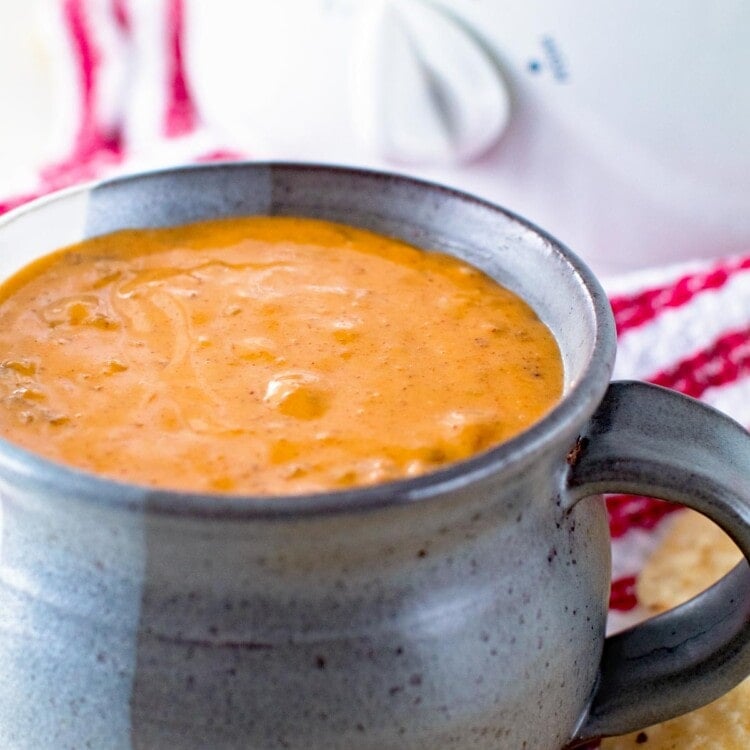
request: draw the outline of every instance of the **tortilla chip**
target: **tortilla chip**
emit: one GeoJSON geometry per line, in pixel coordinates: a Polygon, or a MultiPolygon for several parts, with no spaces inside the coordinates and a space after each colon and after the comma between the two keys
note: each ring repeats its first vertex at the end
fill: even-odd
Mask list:
{"type": "Polygon", "coordinates": [[[620,737],[606,739],[602,742],[601,750],[631,750],[635,748],[642,750],[748,750],[750,746],[750,679],[747,679],[729,693],[716,701],[687,715],[659,724],[645,730],[620,737]]]}
{"type": "Polygon", "coordinates": [[[743,558],[732,539],[705,517],[693,511],[687,510],[676,515],[665,539],[646,564],[638,578],[636,589],[638,600],[652,612],[661,612],[683,603],[707,588],[728,572],[743,558]]]}
{"type": "MultiPolygon", "coordinates": [[[[708,587],[730,570],[741,560],[741,554],[730,538],[705,517],[692,511],[685,511],[677,515],[663,542],[646,564],[638,579],[636,589],[639,602],[655,613],[664,611],[688,600],[708,587]]],[[[712,703],[691,713],[625,736],[607,739],[602,742],[601,750],[628,750],[634,748],[645,750],[750,750],[750,677],[729,693],[712,703]]]]}

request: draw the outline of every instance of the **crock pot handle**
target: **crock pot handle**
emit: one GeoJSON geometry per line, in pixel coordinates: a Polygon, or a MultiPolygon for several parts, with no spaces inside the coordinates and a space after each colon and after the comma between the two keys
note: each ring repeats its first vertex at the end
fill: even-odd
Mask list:
{"type": "MultiPolygon", "coordinates": [[[[750,561],[750,435],[741,426],[715,410],[680,394],[639,382],[613,382],[589,426],[589,433],[580,439],[569,460],[571,466],[568,481],[571,503],[593,494],[619,492],[648,495],[683,504],[709,517],[729,534],[750,561]]],[[[750,674],[750,568],[745,560],[715,585],[687,603],[605,640],[598,682],[589,707],[569,747],[574,747],[599,737],[623,734],[689,712],[718,698],[750,674]]]]}

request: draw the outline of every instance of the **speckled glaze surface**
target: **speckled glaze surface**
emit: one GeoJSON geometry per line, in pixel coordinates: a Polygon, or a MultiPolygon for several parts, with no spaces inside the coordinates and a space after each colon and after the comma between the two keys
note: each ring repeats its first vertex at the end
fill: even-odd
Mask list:
{"type": "MultiPolygon", "coordinates": [[[[566,369],[566,395],[559,407],[529,431],[493,451],[426,477],[361,490],[283,499],[201,497],[118,484],[51,464],[7,443],[0,444],[0,665],[0,747],[9,750],[226,748],[332,750],[556,750],[570,741],[635,726],[682,710],[697,698],[657,699],[664,659],[643,677],[656,677],[649,696],[638,696],[626,679],[619,704],[606,693],[626,659],[609,640],[601,670],[609,581],[609,540],[603,502],[593,491],[653,487],[665,467],[629,455],[639,418],[616,410],[634,386],[606,393],[614,355],[614,332],[605,297],[585,267],[555,241],[504,210],[447,190],[389,175],[302,165],[237,164],[208,166],[137,176],[64,193],[16,212],[0,222],[0,274],[6,275],[39,255],[88,236],[130,226],[158,226],[230,214],[271,213],[316,216],[355,224],[464,257],[525,297],[538,311],[560,342],[566,369]],[[618,455],[633,472],[619,471],[618,455]]],[[[704,703],[749,672],[748,611],[734,606],[734,631],[705,636],[709,662],[722,644],[723,682],[709,669],[697,692],[704,703]]],[[[750,504],[738,494],[701,510],[715,516],[750,550],[750,504]]],[[[669,414],[673,408],[649,387],[635,410],[669,414]]],[[[659,487],[667,499],[687,499],[683,469],[659,487]]],[[[678,646],[668,677],[685,686],[689,664],[678,646]]],[[[713,425],[722,419],[679,399],[693,424],[713,425]]],[[[629,642],[656,654],[665,637],[658,627],[647,639],[636,634],[629,642]]],[[[750,445],[736,426],[725,426],[738,453],[750,445]]],[[[736,575],[734,599],[749,590],[744,569],[736,575]]],[[[718,593],[712,611],[727,610],[727,597],[718,593]]],[[[748,479],[750,467],[740,465],[736,475],[748,479]]],[[[702,486],[717,472],[708,466],[702,486]]],[[[674,449],[663,462],[673,468],[674,449]]],[[[706,616],[695,625],[707,633],[706,616]]]]}

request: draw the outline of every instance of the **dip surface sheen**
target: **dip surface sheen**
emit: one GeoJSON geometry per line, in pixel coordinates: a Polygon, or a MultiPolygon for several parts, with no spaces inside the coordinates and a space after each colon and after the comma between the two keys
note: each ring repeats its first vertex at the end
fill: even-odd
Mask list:
{"type": "Polygon", "coordinates": [[[530,426],[554,406],[562,394],[563,366],[553,335],[525,302],[465,262],[360,229],[312,219],[279,217],[251,217],[215,220],[167,229],[123,231],[85,241],[39,259],[0,286],[0,435],[52,460],[116,479],[163,488],[264,495],[283,495],[340,489],[418,475],[492,447],[530,426]]]}

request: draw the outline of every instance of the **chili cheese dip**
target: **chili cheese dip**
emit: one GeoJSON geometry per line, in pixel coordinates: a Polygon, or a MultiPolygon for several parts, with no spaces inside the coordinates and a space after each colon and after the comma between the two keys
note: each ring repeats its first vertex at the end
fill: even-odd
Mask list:
{"type": "Polygon", "coordinates": [[[123,231],[91,239],[39,259],[0,285],[0,435],[47,458],[118,480],[170,489],[266,495],[284,495],[331,490],[415,476],[480,452],[519,433],[543,416],[562,396],[563,367],[555,338],[524,301],[463,261],[353,227],[304,218],[249,217],[202,222],[173,228],[123,231]]]}

